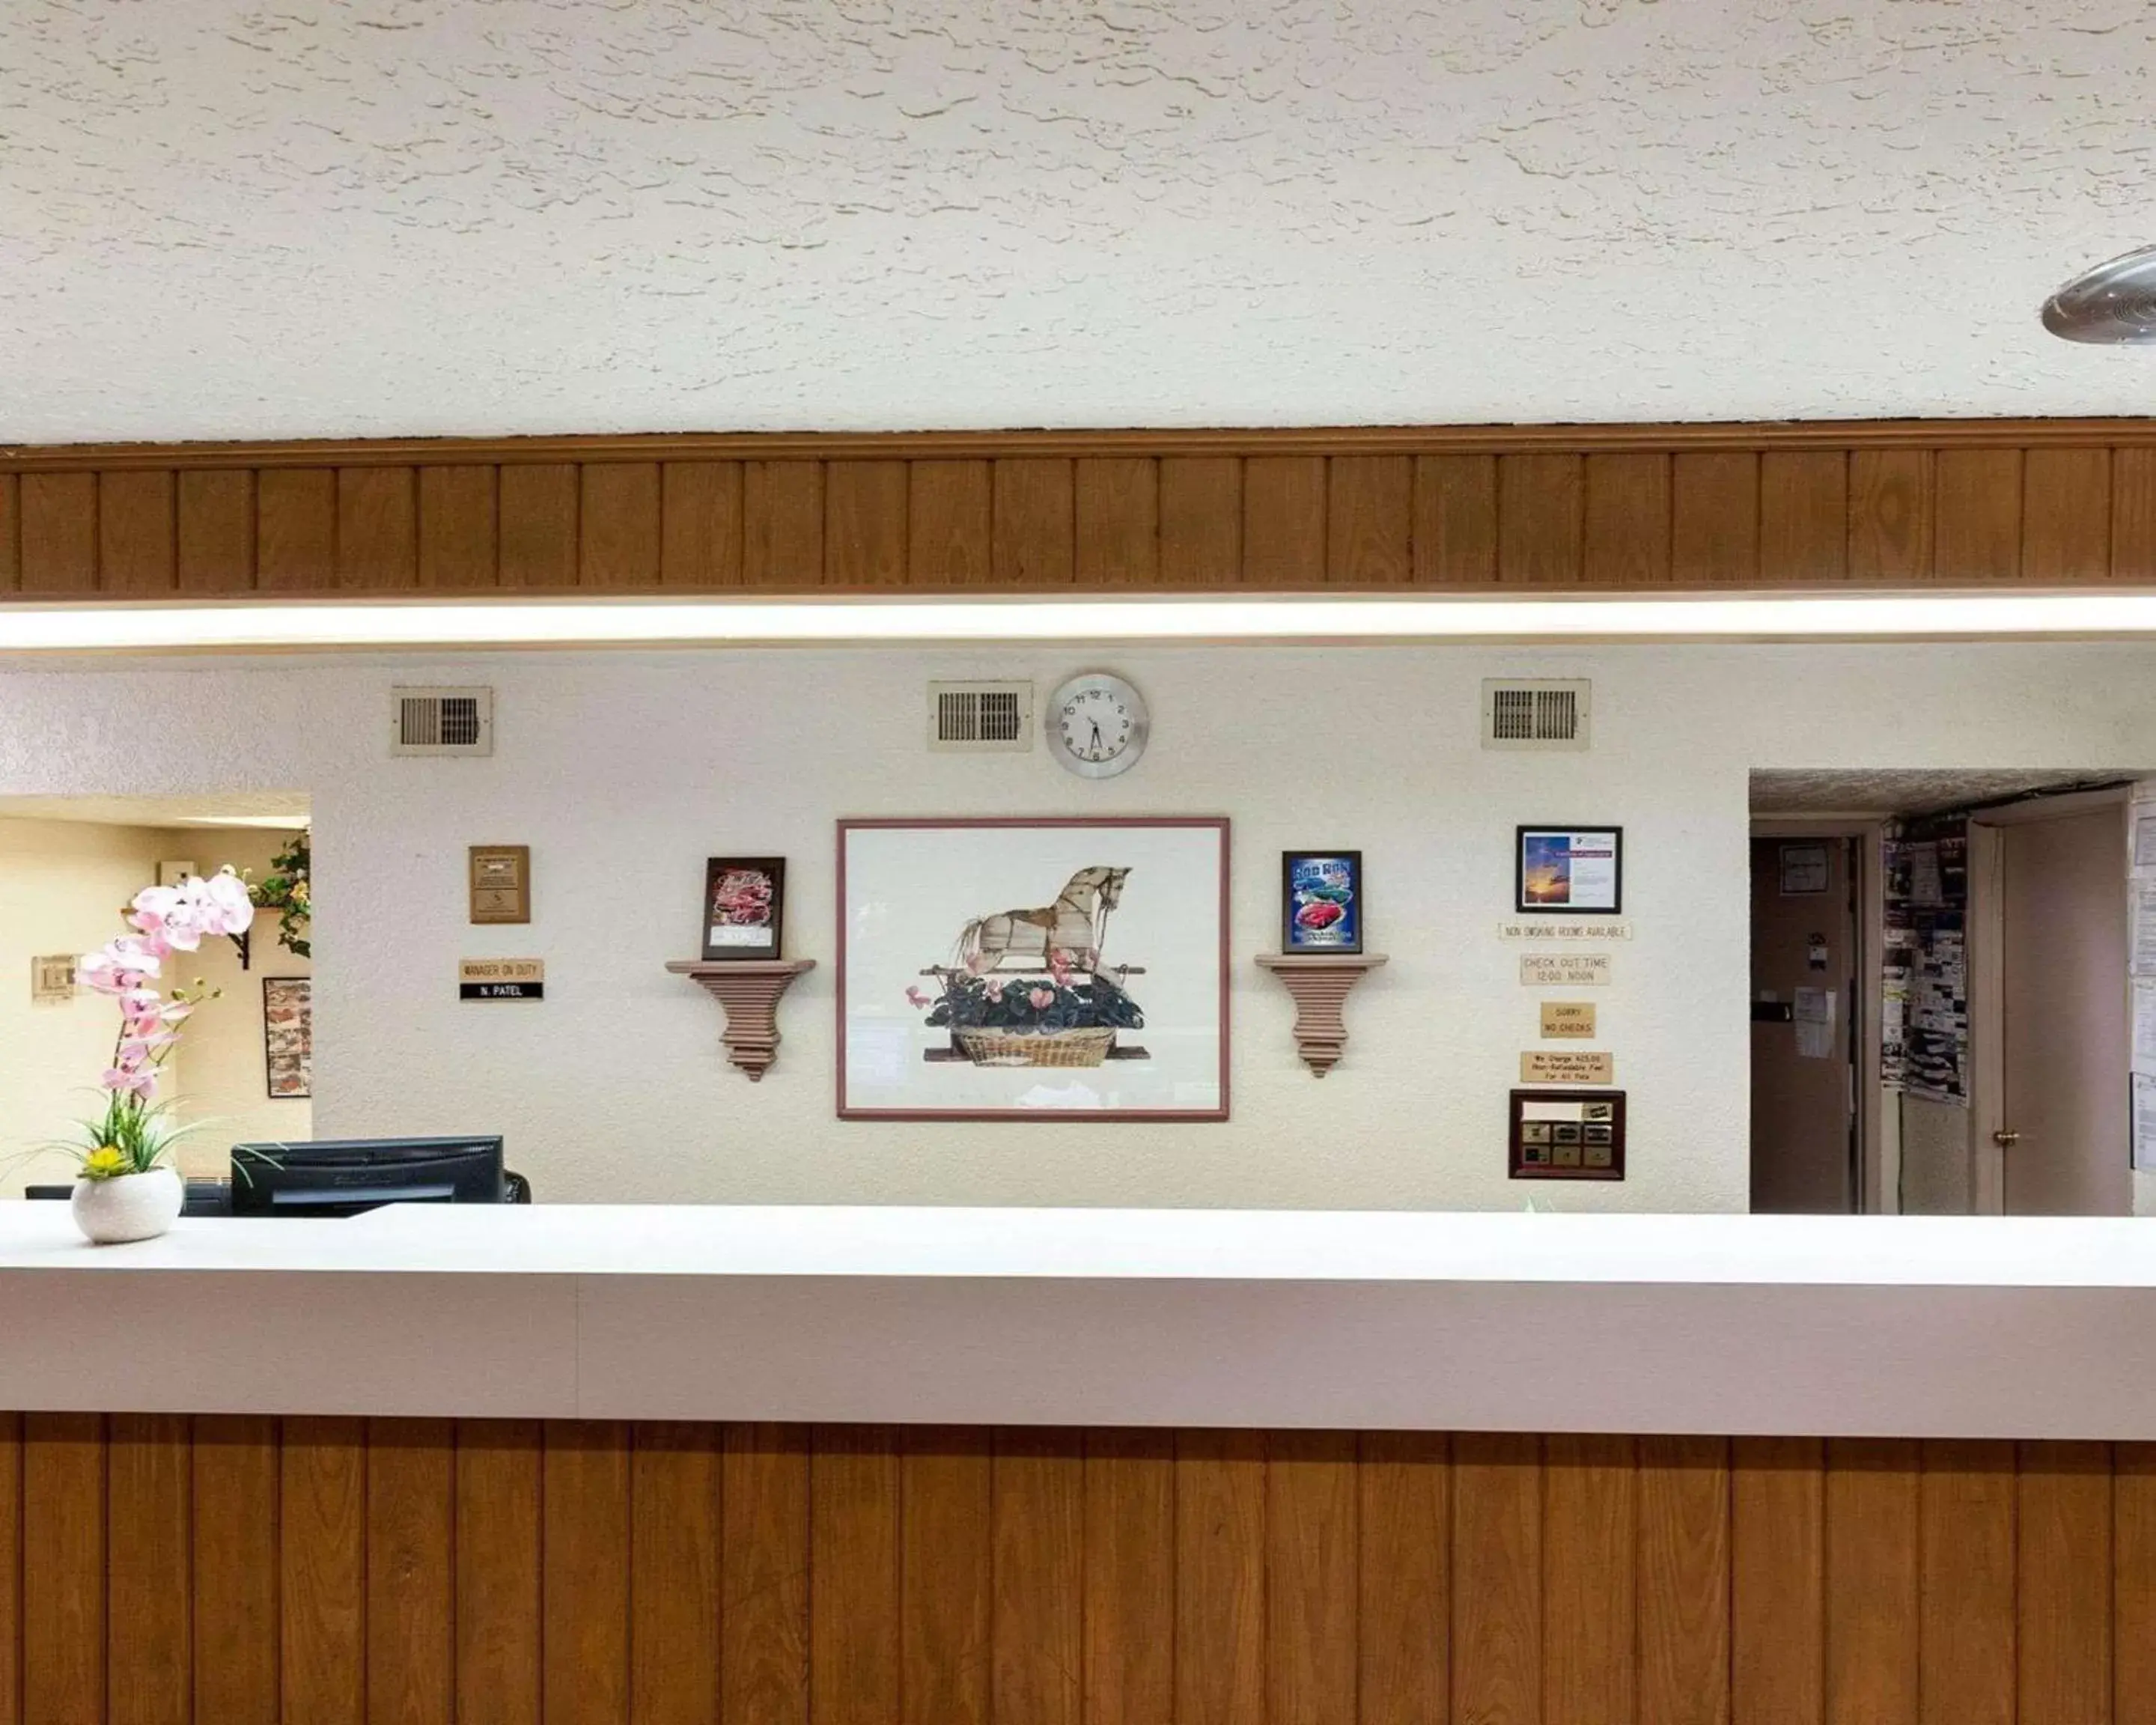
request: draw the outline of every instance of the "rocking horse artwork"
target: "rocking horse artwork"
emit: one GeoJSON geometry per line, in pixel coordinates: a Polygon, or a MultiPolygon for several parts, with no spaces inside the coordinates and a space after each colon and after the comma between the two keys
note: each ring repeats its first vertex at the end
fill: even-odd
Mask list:
{"type": "MultiPolygon", "coordinates": [[[[950,823],[841,823],[841,1114],[960,1118],[1122,1111],[1129,1096],[1208,1101],[1224,1077],[1224,998],[1217,1000],[1220,1060],[1194,1082],[1186,1069],[1213,1050],[1175,1024],[1170,1071],[1154,1077],[1158,1054],[1134,983],[1150,1002],[1163,986],[1184,1017],[1220,967],[1219,994],[1224,996],[1224,822],[986,819],[950,823]],[[946,1106],[875,1109],[850,1106],[857,1062],[866,1087],[946,1106]],[[865,1011],[850,1004],[870,968],[854,955],[872,944],[876,1005],[865,1011]],[[892,1008],[912,1024],[901,1043],[892,1008]],[[877,885],[860,891],[865,866],[877,885]]],[[[1214,1111],[1166,1106],[1142,1110],[1147,1117],[1217,1118],[1214,1111]]]]}

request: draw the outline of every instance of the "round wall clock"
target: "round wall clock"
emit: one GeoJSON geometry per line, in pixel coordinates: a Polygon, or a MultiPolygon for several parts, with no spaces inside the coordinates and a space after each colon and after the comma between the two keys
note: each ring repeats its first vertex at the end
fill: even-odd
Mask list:
{"type": "Polygon", "coordinates": [[[1138,691],[1128,682],[1111,674],[1094,673],[1075,676],[1055,691],[1044,720],[1050,751],[1066,770],[1085,778],[1104,778],[1120,774],[1135,763],[1145,749],[1149,726],[1147,708],[1138,691]]]}

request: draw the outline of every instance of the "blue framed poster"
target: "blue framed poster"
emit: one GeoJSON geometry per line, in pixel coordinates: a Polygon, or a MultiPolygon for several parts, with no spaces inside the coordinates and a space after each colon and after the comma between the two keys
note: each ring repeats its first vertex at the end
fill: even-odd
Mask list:
{"type": "Polygon", "coordinates": [[[1283,853],[1283,952],[1291,954],[1339,953],[1358,954],[1363,950],[1364,920],[1362,860],[1359,850],[1283,853]]]}

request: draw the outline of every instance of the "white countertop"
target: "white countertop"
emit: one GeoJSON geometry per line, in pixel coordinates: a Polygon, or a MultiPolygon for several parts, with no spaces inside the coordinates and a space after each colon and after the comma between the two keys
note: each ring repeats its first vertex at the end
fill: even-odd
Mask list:
{"type": "Polygon", "coordinates": [[[673,1418],[2156,1437],[2156,1226],[2144,1221],[1476,1214],[707,1207],[393,1207],[348,1220],[185,1219],[163,1240],[105,1249],[82,1244],[62,1204],[0,1203],[0,1407],[673,1418]]]}

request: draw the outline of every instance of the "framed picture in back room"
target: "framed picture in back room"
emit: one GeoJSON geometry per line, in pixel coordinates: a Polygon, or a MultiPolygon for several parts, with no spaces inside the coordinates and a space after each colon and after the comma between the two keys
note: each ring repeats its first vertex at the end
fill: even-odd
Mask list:
{"type": "Polygon", "coordinates": [[[311,1097],[311,980],[308,978],[265,978],[262,979],[268,1096],[280,1101],[311,1097]]]}
{"type": "Polygon", "coordinates": [[[839,823],[838,872],[839,1116],[846,1119],[1221,1121],[1228,1117],[1228,822],[1223,819],[1134,818],[874,819],[839,823]]]}

